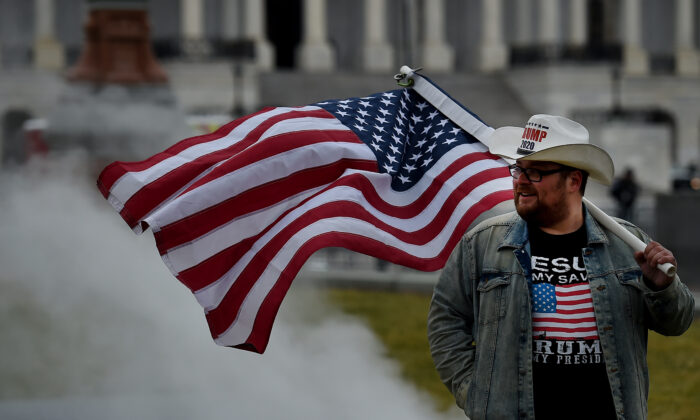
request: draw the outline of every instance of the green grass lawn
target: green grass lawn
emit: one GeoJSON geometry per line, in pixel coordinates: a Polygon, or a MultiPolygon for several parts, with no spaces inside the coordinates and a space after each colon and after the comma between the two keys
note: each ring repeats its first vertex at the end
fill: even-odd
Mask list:
{"type": "MultiPolygon", "coordinates": [[[[362,319],[368,324],[385,346],[387,356],[398,361],[404,377],[433,396],[438,410],[446,410],[454,404],[454,399],[440,381],[430,358],[426,335],[426,320],[430,297],[422,294],[348,290],[329,290],[330,298],[346,312],[362,319]]],[[[665,337],[650,332],[648,355],[650,378],[649,419],[696,419],[700,417],[700,322],[695,322],[685,334],[679,337],[665,337]]]]}

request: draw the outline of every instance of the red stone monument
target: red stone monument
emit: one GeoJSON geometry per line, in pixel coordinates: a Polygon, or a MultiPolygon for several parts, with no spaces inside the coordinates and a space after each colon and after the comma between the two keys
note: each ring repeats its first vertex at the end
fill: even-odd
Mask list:
{"type": "Polygon", "coordinates": [[[88,81],[96,83],[134,84],[139,83],[167,83],[167,76],[154,57],[150,42],[150,29],[145,0],[93,0],[87,2],[89,13],[84,27],[85,33],[85,44],[78,62],[68,73],[68,79],[72,81],[88,81]]]}
{"type": "Polygon", "coordinates": [[[146,0],[86,0],[89,12],[85,26],[86,40],[78,62],[70,71],[57,105],[47,117],[48,122],[45,132],[46,143],[51,151],[59,152],[75,149],[87,150],[93,160],[102,164],[115,160],[135,161],[140,160],[163,150],[177,141],[195,134],[189,126],[163,71],[154,58],[150,43],[146,0]]]}

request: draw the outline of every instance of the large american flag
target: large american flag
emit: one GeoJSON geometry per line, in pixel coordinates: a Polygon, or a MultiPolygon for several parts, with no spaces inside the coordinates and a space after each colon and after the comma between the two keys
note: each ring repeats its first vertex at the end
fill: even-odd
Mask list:
{"type": "Polygon", "coordinates": [[[533,284],[533,336],[537,338],[546,338],[563,340],[586,339],[599,339],[591,294],[588,282],[584,282],[567,285],[552,284],[545,282],[533,284]]]}
{"type": "MultiPolygon", "coordinates": [[[[483,212],[512,197],[512,181],[504,163],[410,87],[357,98],[327,101],[308,106],[267,108],[227,124],[211,134],[187,139],[144,161],[132,163],[115,162],[104,169],[97,182],[102,193],[137,234],[151,227],[162,259],[174,275],[192,291],[204,310],[215,343],[263,353],[266,347],[274,319],[283,298],[300,268],[312,253],[324,247],[341,247],[428,272],[440,269],[472,221],[483,212]]],[[[470,133],[490,133],[491,128],[425,80],[436,97],[453,105],[446,113],[469,121],[470,133]]]]}

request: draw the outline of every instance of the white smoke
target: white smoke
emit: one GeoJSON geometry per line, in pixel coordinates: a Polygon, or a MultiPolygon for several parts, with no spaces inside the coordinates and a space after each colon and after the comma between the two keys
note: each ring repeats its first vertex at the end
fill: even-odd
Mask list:
{"type": "Polygon", "coordinates": [[[383,348],[365,326],[324,302],[324,294],[295,283],[280,310],[266,354],[260,355],[216,346],[210,338],[203,313],[189,291],[171,276],[159,258],[150,233],[136,237],[101,196],[94,185],[95,174],[88,174],[86,156],[75,154],[64,158],[31,162],[26,168],[0,171],[0,418],[198,419],[202,418],[367,419],[434,419],[444,417],[433,410],[431,399],[400,379],[396,364],[382,356],[383,348]]]}

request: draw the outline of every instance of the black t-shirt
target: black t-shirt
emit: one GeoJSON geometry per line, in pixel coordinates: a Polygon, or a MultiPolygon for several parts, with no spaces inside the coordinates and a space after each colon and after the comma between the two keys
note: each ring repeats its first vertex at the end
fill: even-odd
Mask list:
{"type": "Polygon", "coordinates": [[[587,275],[582,256],[582,250],[586,245],[585,225],[575,232],[562,235],[550,235],[533,226],[528,226],[532,258],[532,274],[533,370],[533,381],[536,419],[616,419],[615,411],[599,338],[587,275]]]}

